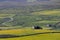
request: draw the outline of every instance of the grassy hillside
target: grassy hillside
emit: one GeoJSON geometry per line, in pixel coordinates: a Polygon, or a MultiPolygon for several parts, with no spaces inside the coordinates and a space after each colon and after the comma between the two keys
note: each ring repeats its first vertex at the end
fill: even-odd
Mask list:
{"type": "MultiPolygon", "coordinates": [[[[45,24],[54,24],[58,22],[60,22],[60,9],[53,9],[47,10],[33,11],[29,9],[33,7],[29,7],[27,8],[25,7],[24,11],[22,6],[21,8],[17,9],[19,8],[14,9],[16,8],[10,8],[12,9],[6,8],[8,9],[1,10],[0,15],[1,13],[0,20],[2,21],[0,21],[2,25],[4,25],[7,27],[8,26],[12,27],[11,26],[15,27],[17,26],[20,27],[18,26],[23,27],[31,27],[35,25],[37,25],[43,27],[47,25],[45,24]],[[4,21],[3,22],[4,18],[13,18],[13,19],[14,20],[10,21],[11,19],[9,20],[5,19],[8,21],[4,21]],[[26,10],[25,11],[25,9],[26,9],[26,10]],[[2,24],[2,23],[3,23],[3,24],[2,24]]],[[[36,10],[38,10],[37,8],[36,10]]],[[[34,10],[34,9],[33,8],[33,10],[34,10]]]]}
{"type": "Polygon", "coordinates": [[[12,39],[13,38],[7,39],[5,40],[57,40],[58,39],[59,40],[60,38],[60,34],[41,34],[43,35],[38,35],[25,37],[14,38],[12,39]]]}
{"type": "Polygon", "coordinates": [[[12,3],[13,6],[9,5],[10,6],[5,6],[5,5],[2,7],[0,7],[0,40],[60,40],[60,6],[56,4],[55,6],[53,5],[49,5],[45,4],[47,5],[41,5],[43,4],[39,5],[41,4],[33,5],[19,6],[17,6],[21,4],[19,4],[16,6],[15,7],[12,3]],[[35,26],[41,27],[43,29],[34,29],[35,26]]]}
{"type": "Polygon", "coordinates": [[[48,23],[47,24],[53,23],[51,24],[59,22],[60,18],[60,10],[58,9],[55,9],[51,10],[45,10],[36,12],[28,13],[24,15],[20,15],[20,14],[15,16],[14,18],[13,16],[14,20],[12,23],[16,22],[14,23],[17,23],[15,25],[19,26],[17,25],[26,26],[24,27],[29,26],[30,26],[30,27],[35,25],[39,25],[40,27],[40,25],[45,26],[42,24],[46,23],[44,24],[48,23]],[[44,21],[46,22],[41,22],[44,21]],[[50,22],[49,23],[49,21],[50,21],[50,22]],[[37,22],[37,23],[36,24],[36,22],[37,22]]]}
{"type": "MultiPolygon", "coordinates": [[[[51,24],[53,25],[57,23],[60,22],[60,9],[53,9],[53,10],[42,10],[42,11],[26,11],[27,10],[23,11],[19,9],[19,10],[17,10],[15,11],[15,10],[9,9],[7,13],[7,10],[5,10],[6,12],[4,12],[2,13],[2,10],[0,14],[2,15],[0,16],[0,37],[2,35],[10,34],[10,35],[19,35],[19,37],[14,37],[14,38],[0,38],[0,40],[60,40],[60,30],[53,30],[54,29],[54,26],[51,27],[46,26],[47,24],[51,24]],[[32,27],[36,25],[42,27],[43,29],[41,30],[39,29],[39,30],[33,29],[32,27]],[[52,30],[49,29],[52,28],[52,30]],[[10,15],[9,13],[11,13],[10,15]],[[57,32],[56,34],[55,32],[57,32]],[[11,19],[11,18],[13,18],[11,19]],[[12,19],[14,19],[12,20],[12,19]],[[11,10],[12,10],[12,11],[11,10]],[[20,11],[21,11],[21,12],[20,11]]],[[[59,24],[58,25],[57,24],[55,29],[60,29],[60,25],[59,24]]]]}
{"type": "Polygon", "coordinates": [[[16,37],[16,38],[0,38],[0,40],[57,40],[58,39],[59,40],[60,39],[60,33],[46,33],[46,32],[60,32],[60,31],[56,31],[56,30],[46,30],[46,29],[42,30],[39,29],[39,30],[35,30],[36,29],[28,28],[28,29],[27,28],[23,28],[23,29],[14,29],[14,30],[2,30],[2,31],[0,31],[0,35],[2,35],[2,34],[13,34],[14,35],[15,34],[15,35],[20,35],[20,37],[16,37]],[[23,36],[23,35],[28,35],[28,36],[23,36]],[[30,35],[30,34],[33,34],[33,35],[30,35]],[[36,33],[38,33],[37,35],[36,33]],[[41,34],[40,34],[41,33],[41,34]],[[22,35],[22,36],[21,36],[22,35]]]}
{"type": "Polygon", "coordinates": [[[54,9],[52,10],[48,10],[37,12],[32,13],[32,14],[39,15],[50,15],[53,16],[51,15],[56,16],[60,15],[60,9],[54,9]]]}

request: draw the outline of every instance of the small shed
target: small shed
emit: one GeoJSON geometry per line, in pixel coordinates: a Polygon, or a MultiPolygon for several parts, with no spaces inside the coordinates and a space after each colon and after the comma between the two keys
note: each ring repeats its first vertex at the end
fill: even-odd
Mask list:
{"type": "Polygon", "coordinates": [[[34,26],[34,29],[44,29],[42,27],[38,26],[34,26]]]}

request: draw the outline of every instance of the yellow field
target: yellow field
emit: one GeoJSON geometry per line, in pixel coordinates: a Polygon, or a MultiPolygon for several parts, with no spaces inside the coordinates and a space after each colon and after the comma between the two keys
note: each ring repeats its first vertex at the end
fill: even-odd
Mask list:
{"type": "Polygon", "coordinates": [[[29,29],[25,28],[27,29],[20,29],[8,30],[2,30],[1,29],[0,34],[29,34],[34,33],[45,32],[54,32],[56,30],[38,30],[27,28],[29,29]]]}
{"type": "Polygon", "coordinates": [[[11,17],[15,15],[16,14],[0,14],[0,18],[2,18],[11,17]]]}
{"type": "Polygon", "coordinates": [[[60,34],[43,34],[39,35],[29,36],[24,37],[14,38],[2,39],[0,40],[60,40],[60,34]]]}
{"type": "MultiPolygon", "coordinates": [[[[22,37],[12,38],[5,38],[7,39],[0,38],[0,40],[59,40],[60,38],[60,33],[51,33],[47,34],[41,34],[29,36],[24,37],[26,36],[22,37]]],[[[55,32],[55,30],[37,30],[29,28],[24,28],[26,29],[22,28],[24,29],[20,29],[8,30],[2,30],[1,29],[0,34],[14,34],[19,35],[23,34],[21,35],[26,34],[30,34],[34,33],[32,34],[36,33],[47,32],[55,32]]]]}
{"type": "Polygon", "coordinates": [[[60,10],[47,10],[45,11],[38,12],[34,12],[31,14],[40,15],[60,15],[60,10]]]}

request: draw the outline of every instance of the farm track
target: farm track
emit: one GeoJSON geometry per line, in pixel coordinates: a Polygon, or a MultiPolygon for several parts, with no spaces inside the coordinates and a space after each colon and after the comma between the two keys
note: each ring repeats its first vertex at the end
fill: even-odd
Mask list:
{"type": "Polygon", "coordinates": [[[7,35],[9,34],[0,35],[0,38],[10,38],[21,37],[31,36],[43,34],[48,34],[52,33],[50,34],[56,33],[60,33],[60,32],[44,32],[40,33],[36,33],[32,34],[20,35],[9,35],[11,34],[7,35]]]}

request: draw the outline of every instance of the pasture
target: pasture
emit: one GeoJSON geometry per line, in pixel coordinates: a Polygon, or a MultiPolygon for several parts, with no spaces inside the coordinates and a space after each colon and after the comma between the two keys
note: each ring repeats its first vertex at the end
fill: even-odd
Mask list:
{"type": "Polygon", "coordinates": [[[8,30],[2,30],[0,31],[0,35],[4,34],[2,35],[6,34],[17,35],[21,36],[20,37],[8,38],[0,38],[0,40],[57,40],[58,39],[59,40],[60,38],[60,33],[49,33],[52,32],[60,32],[55,30],[50,30],[44,29],[42,30],[38,29],[38,30],[30,28],[22,28],[24,29],[20,29],[8,30]],[[24,37],[24,35],[25,35],[25,36],[24,37]]]}
{"type": "MultiPolygon", "coordinates": [[[[14,37],[14,38],[0,38],[0,40],[60,40],[60,30],[57,30],[55,29],[54,31],[53,29],[51,30],[49,29],[49,27],[46,26],[46,24],[56,24],[57,22],[60,22],[60,10],[57,9],[55,10],[55,9],[54,10],[44,10],[44,11],[32,12],[32,13],[27,13],[27,14],[24,14],[24,13],[14,13],[12,12],[11,14],[5,14],[3,13],[3,14],[0,14],[1,16],[0,16],[0,24],[1,24],[0,27],[1,30],[0,30],[0,37],[1,35],[5,35],[6,36],[6,35],[17,35],[18,37],[14,37]],[[13,18],[13,20],[9,22],[3,21],[4,18],[4,16],[5,18],[13,18]],[[32,27],[36,25],[41,26],[43,29],[33,29],[32,27]],[[5,23],[6,25],[3,25],[2,23],[5,23]],[[1,25],[3,25],[3,27],[1,25]],[[12,13],[13,13],[13,14],[12,13]]],[[[60,29],[60,27],[56,27],[60,29]]],[[[11,9],[10,9],[11,10],[11,9]]],[[[6,11],[6,10],[5,10],[6,11]]],[[[15,12],[15,11],[14,11],[15,12]]],[[[17,11],[18,12],[18,11],[17,11]]],[[[19,12],[20,12],[20,11],[19,12]]],[[[52,27],[51,28],[52,28],[52,27]]]]}

